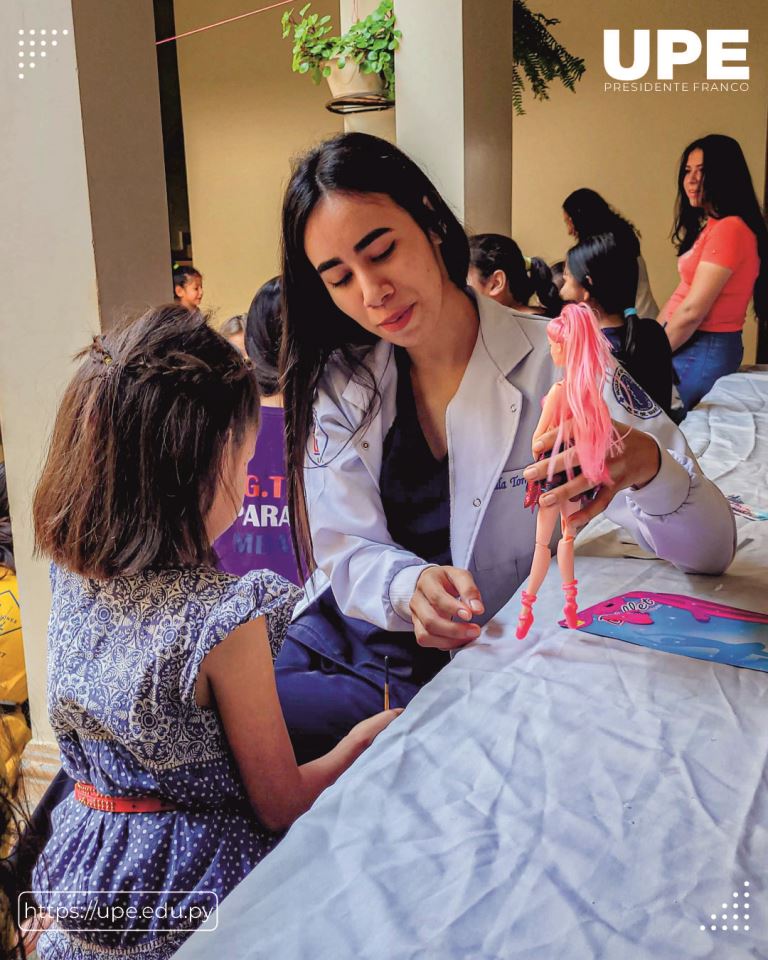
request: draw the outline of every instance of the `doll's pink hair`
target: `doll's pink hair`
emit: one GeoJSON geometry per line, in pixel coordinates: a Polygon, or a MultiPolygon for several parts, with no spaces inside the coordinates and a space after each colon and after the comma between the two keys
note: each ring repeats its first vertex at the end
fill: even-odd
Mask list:
{"type": "Polygon", "coordinates": [[[561,344],[564,349],[564,406],[559,415],[560,424],[555,449],[562,448],[566,439],[563,420],[570,414],[572,418],[570,434],[573,438],[575,454],[583,474],[594,484],[612,482],[605,463],[609,451],[616,452],[623,446],[614,427],[603,394],[607,376],[616,366],[607,340],[600,330],[595,314],[586,303],[566,305],[559,317],[548,322],[547,333],[551,342],[561,344]]]}

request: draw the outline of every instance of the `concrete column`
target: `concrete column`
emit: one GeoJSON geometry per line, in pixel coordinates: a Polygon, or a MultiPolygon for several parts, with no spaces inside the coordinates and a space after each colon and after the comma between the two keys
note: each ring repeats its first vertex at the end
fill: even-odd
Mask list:
{"type": "Polygon", "coordinates": [[[172,299],[171,260],[153,10],[152,0],[110,0],[108,16],[103,0],[71,0],[94,252],[101,323],[106,327],[151,305],[172,299]]]}
{"type": "Polygon", "coordinates": [[[512,117],[512,0],[486,0],[481,4],[467,0],[396,0],[396,13],[403,38],[397,56],[397,144],[421,163],[470,232],[511,232],[512,117]]]}
{"type": "Polygon", "coordinates": [[[47,562],[32,556],[31,502],[61,391],[73,373],[72,357],[97,332],[120,315],[172,297],[162,146],[151,0],[110,0],[108,15],[101,0],[5,0],[0,6],[0,121],[5,134],[0,160],[0,261],[4,278],[0,313],[0,416],[9,488],[34,737],[43,743],[52,741],[46,707],[46,631],[50,600],[47,562]]]}

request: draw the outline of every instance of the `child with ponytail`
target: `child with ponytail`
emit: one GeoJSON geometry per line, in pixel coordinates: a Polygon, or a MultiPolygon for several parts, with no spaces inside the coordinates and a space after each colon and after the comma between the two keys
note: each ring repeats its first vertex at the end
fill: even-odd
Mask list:
{"type": "Polygon", "coordinates": [[[674,376],[671,350],[666,336],[656,321],[648,317],[639,316],[635,304],[638,282],[638,258],[610,232],[583,239],[568,251],[564,269],[564,282],[560,293],[566,301],[585,302],[592,308],[603,336],[607,339],[614,357],[666,414],[671,415],[674,376]]]}
{"type": "Polygon", "coordinates": [[[537,257],[524,257],[517,243],[510,238],[500,234],[486,233],[469,237],[470,251],[470,264],[467,282],[476,292],[489,297],[520,313],[546,317],[556,316],[562,308],[562,303],[550,269],[544,261],[537,257]],[[530,306],[529,302],[535,293],[541,306],[530,306]]]}

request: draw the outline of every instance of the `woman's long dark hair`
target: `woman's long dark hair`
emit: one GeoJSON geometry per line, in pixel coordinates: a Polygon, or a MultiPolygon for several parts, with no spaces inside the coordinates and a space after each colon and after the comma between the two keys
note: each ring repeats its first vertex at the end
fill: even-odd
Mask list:
{"type": "Polygon", "coordinates": [[[600,194],[590,188],[581,188],[572,192],[563,203],[563,208],[571,219],[579,241],[583,241],[591,237],[612,232],[618,244],[626,245],[628,250],[637,258],[640,254],[640,234],[636,227],[608,204],[600,194]]]}
{"type": "Polygon", "coordinates": [[[546,262],[537,257],[530,258],[530,269],[526,264],[526,260],[516,242],[509,237],[499,234],[488,233],[474,235],[469,238],[470,250],[470,261],[485,281],[497,270],[503,271],[507,279],[508,289],[516,302],[527,306],[531,297],[536,294],[548,317],[555,317],[561,312],[563,304],[553,280],[551,271],[546,262]]]}
{"type": "MultiPolygon", "coordinates": [[[[596,302],[607,315],[623,315],[626,309],[633,308],[636,300],[638,277],[638,259],[625,246],[618,243],[612,232],[582,240],[567,252],[568,267],[575,280],[590,293],[596,302]]],[[[635,328],[634,315],[629,313],[624,322],[624,342],[623,351],[629,359],[635,353],[635,328]]]]}
{"type": "Polygon", "coordinates": [[[281,370],[286,416],[287,485],[293,542],[300,571],[314,570],[312,540],[307,517],[304,477],[305,452],[312,422],[313,405],[320,379],[331,354],[348,367],[349,373],[372,390],[372,399],[359,429],[370,423],[379,401],[378,389],[365,362],[365,355],[377,339],[335,306],[324,284],[305,253],[304,238],[307,221],[320,199],[332,193],[385,195],[409,214],[426,235],[440,236],[440,249],[449,277],[460,289],[464,289],[469,261],[468,243],[464,230],[431,181],[410,158],[388,141],[363,133],[348,133],[331,138],[308,152],[295,165],[284,199],[282,215],[283,340],[281,350],[281,370]]]}
{"type": "Polygon", "coordinates": [[[705,211],[690,204],[683,187],[687,160],[693,150],[702,149],[704,161],[703,197],[718,220],[730,215],[740,217],[756,236],[761,267],[753,292],[755,311],[761,321],[768,322],[768,232],[765,219],[759,205],[745,157],[738,141],[726,135],[710,134],[689,144],[682,153],[678,171],[678,192],[675,210],[675,221],[672,238],[680,255],[686,253],[694,244],[702,229],[705,211]]]}

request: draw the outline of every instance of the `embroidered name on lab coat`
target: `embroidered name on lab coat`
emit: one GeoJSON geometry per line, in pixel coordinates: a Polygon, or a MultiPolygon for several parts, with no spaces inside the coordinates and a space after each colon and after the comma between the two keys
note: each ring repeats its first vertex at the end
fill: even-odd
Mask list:
{"type": "Polygon", "coordinates": [[[506,471],[501,474],[494,489],[494,494],[501,491],[512,492],[518,490],[524,490],[526,482],[522,475],[522,468],[514,470],[506,471]]]}

